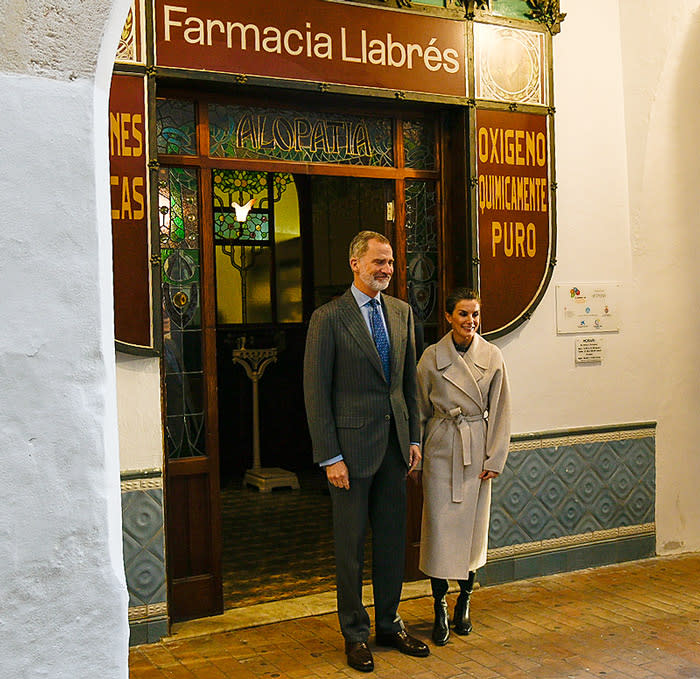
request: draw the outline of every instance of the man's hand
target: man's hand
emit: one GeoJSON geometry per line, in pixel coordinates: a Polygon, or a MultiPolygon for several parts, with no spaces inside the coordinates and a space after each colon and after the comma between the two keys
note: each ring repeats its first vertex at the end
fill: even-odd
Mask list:
{"type": "Polygon", "coordinates": [[[325,466],[325,469],[328,480],[330,484],[338,488],[342,488],[348,490],[350,486],[349,481],[349,474],[348,469],[344,461],[341,460],[333,464],[325,466]]]}
{"type": "Polygon", "coordinates": [[[479,478],[482,480],[487,480],[496,478],[499,474],[499,473],[494,471],[488,470],[484,470],[479,474],[479,478]]]}
{"type": "Polygon", "coordinates": [[[410,465],[408,473],[411,473],[417,466],[420,462],[422,458],[421,451],[419,445],[411,444],[409,448],[409,461],[410,465]]]}

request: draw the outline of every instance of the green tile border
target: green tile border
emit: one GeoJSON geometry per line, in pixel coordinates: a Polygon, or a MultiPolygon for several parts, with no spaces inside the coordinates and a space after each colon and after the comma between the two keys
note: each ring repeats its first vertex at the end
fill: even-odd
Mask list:
{"type": "Polygon", "coordinates": [[[569,572],[586,568],[596,567],[656,556],[656,534],[642,535],[584,544],[557,550],[491,560],[478,572],[477,579],[482,587],[551,574],[569,572]]]}
{"type": "Polygon", "coordinates": [[[169,628],[167,619],[158,619],[149,621],[134,623],[130,623],[130,629],[129,646],[136,646],[144,644],[156,643],[169,634],[169,628]]]}

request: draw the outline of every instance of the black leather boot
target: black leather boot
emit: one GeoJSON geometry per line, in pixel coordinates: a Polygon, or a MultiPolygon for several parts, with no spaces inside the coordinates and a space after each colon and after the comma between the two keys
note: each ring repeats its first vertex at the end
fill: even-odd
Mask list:
{"type": "Polygon", "coordinates": [[[438,646],[444,646],[447,642],[450,635],[448,609],[445,597],[448,589],[448,584],[447,580],[435,578],[431,578],[431,587],[434,600],[434,606],[435,618],[432,633],[432,640],[438,646]]]}
{"type": "Polygon", "coordinates": [[[453,620],[455,633],[465,636],[469,634],[473,629],[470,617],[470,597],[472,593],[475,576],[475,572],[469,571],[468,580],[459,580],[460,592],[455,607],[453,620]]]}

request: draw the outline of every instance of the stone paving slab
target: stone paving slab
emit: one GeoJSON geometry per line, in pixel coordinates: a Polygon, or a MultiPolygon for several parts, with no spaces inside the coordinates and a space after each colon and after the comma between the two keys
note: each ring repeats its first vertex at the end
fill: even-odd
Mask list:
{"type": "MultiPolygon", "coordinates": [[[[700,679],[700,553],[642,560],[477,589],[473,596],[474,632],[466,638],[452,635],[449,643],[441,648],[432,645],[429,658],[415,659],[370,643],[375,659],[375,672],[364,676],[380,679],[592,679],[700,679]]],[[[310,679],[363,677],[346,665],[336,614],[327,613],[305,618],[195,636],[171,637],[157,644],[134,647],[130,653],[130,679],[310,679]]],[[[432,599],[424,596],[402,602],[400,610],[407,627],[413,634],[429,642],[432,625],[432,599]]],[[[456,594],[447,595],[452,610],[456,594]]]]}

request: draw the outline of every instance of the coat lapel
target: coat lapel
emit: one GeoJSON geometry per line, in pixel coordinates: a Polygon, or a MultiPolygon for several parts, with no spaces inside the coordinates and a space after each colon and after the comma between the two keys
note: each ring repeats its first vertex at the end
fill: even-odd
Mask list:
{"type": "Polygon", "coordinates": [[[384,373],[376,347],[357,303],[349,288],[340,299],[341,319],[351,335],[384,379],[384,373]]]}
{"type": "MultiPolygon", "coordinates": [[[[482,410],[484,406],[481,392],[474,374],[471,357],[469,361],[464,361],[457,352],[452,341],[451,332],[448,332],[438,343],[436,347],[436,356],[437,368],[445,379],[463,392],[482,410]]],[[[480,339],[478,335],[472,341],[478,343],[467,352],[468,357],[475,349],[479,362],[483,364],[483,353],[479,344],[480,339]]],[[[482,374],[481,370],[476,374],[482,374]]]]}

